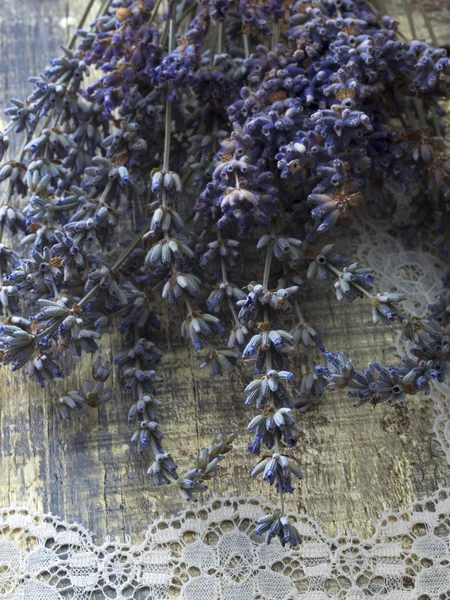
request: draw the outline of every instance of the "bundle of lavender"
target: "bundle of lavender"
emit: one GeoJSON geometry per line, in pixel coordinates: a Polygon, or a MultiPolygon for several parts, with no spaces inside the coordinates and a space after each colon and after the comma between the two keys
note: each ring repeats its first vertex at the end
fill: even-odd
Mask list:
{"type": "Polygon", "coordinates": [[[444,113],[439,103],[449,97],[450,62],[444,50],[421,41],[405,41],[392,18],[380,14],[367,0],[325,0],[321,1],[171,0],[164,10],[160,0],[105,1],[90,29],[82,29],[44,73],[29,79],[33,87],[28,99],[13,99],[5,112],[10,120],[0,140],[1,155],[8,149],[8,135],[24,138],[21,154],[0,164],[0,180],[7,183],[0,207],[0,266],[2,279],[0,343],[2,364],[24,371],[41,385],[52,385],[62,418],[86,406],[100,406],[113,395],[104,387],[112,367],[95,359],[92,379],[82,390],[60,391],[54,380],[65,376],[60,362],[65,353],[96,353],[101,335],[116,328],[123,337],[123,350],[113,359],[132,403],[128,419],[138,425],[131,439],[151,456],[149,471],[157,485],[175,485],[187,501],[206,488],[235,437],[219,435],[197,458],[192,469],[179,476],[175,462],[163,444],[160,420],[169,419],[170,403],[163,409],[157,393],[163,350],[154,344],[161,302],[185,307],[180,330],[215,376],[231,373],[237,360],[254,370],[244,391],[246,405],[257,411],[247,427],[254,437],[247,450],[260,458],[252,473],[277,487],[281,509],[261,517],[256,533],[296,546],[302,539],[283,511],[285,494],[293,492],[293,479],[303,477],[294,450],[300,430],[294,408],[305,411],[324,390],[349,388],[348,395],[360,404],[404,403],[407,396],[428,390],[431,379],[442,380],[450,371],[450,272],[443,273],[444,290],[426,320],[402,312],[403,293],[377,289],[373,270],[338,253],[345,227],[337,228],[331,245],[328,232],[376,193],[379,208],[393,214],[406,195],[410,222],[419,230],[425,219],[439,231],[439,251],[448,254],[450,179],[450,158],[445,151],[444,113]],[[351,359],[326,351],[318,328],[306,320],[301,305],[310,288],[308,281],[321,280],[334,289],[338,301],[370,297],[374,320],[397,324],[417,347],[396,367],[384,368],[374,362],[364,371],[354,371],[351,359]],[[240,253],[255,244],[263,258],[258,280],[248,282],[238,266],[240,253]],[[293,361],[303,361],[307,372],[298,382],[293,376],[293,361]],[[322,352],[328,365],[314,364],[322,352]]]}

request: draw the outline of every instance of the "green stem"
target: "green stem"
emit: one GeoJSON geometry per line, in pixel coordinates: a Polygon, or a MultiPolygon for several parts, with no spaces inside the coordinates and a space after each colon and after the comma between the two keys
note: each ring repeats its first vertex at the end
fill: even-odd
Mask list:
{"type": "Polygon", "coordinates": [[[157,0],[157,2],[154,8],[154,10],[147,25],[149,28],[155,18],[161,4],[162,0],[157,0]]]}
{"type": "Polygon", "coordinates": [[[120,266],[128,257],[141,240],[147,231],[143,230],[138,233],[129,245],[119,257],[115,262],[111,268],[111,272],[117,270],[120,266]]]}
{"type": "MultiPolygon", "coordinates": [[[[265,290],[267,290],[269,282],[270,275],[270,271],[272,262],[273,240],[271,239],[267,246],[262,285],[265,290]]],[[[263,310],[263,321],[268,323],[269,319],[269,311],[266,303],[263,310]]],[[[271,370],[271,352],[270,347],[267,353],[267,370],[271,370]]]]}
{"type": "Polygon", "coordinates": [[[413,39],[417,39],[417,34],[414,22],[412,16],[411,8],[410,7],[407,1],[408,0],[402,0],[403,10],[407,17],[408,21],[408,22],[413,39]]]}
{"type": "Polygon", "coordinates": [[[427,124],[425,114],[423,108],[423,106],[417,97],[414,97],[413,100],[416,112],[419,118],[420,123],[423,128],[427,128],[427,124]]]}
{"type": "MultiPolygon", "coordinates": [[[[231,298],[227,296],[228,305],[231,313],[233,317],[235,325],[239,325],[240,323],[231,298]]],[[[226,285],[228,284],[227,275],[226,264],[225,260],[222,256],[221,259],[222,282],[226,285]]]]}
{"type": "MultiPolygon", "coordinates": [[[[181,22],[192,13],[196,11],[198,7],[198,2],[193,2],[189,4],[188,8],[184,11],[184,7],[187,2],[183,1],[180,6],[179,15],[176,19],[176,25],[177,29],[181,22]]],[[[161,38],[161,45],[163,48],[167,39],[169,30],[169,25],[166,21],[166,26],[164,30],[163,34],[161,38]]]]}
{"type": "MultiPolygon", "coordinates": [[[[273,242],[271,239],[267,247],[263,278],[263,286],[266,290],[268,287],[272,258],[273,242]]],[[[266,368],[266,373],[272,369],[272,360],[271,351],[270,347],[267,353],[266,368]]],[[[284,498],[283,491],[280,487],[279,493],[280,507],[281,514],[284,514],[284,498]]],[[[280,448],[278,435],[275,433],[274,449],[275,453],[280,453],[280,448]]],[[[269,315],[268,306],[264,305],[263,319],[265,322],[269,322],[269,315]]]]}
{"type": "Polygon", "coordinates": [[[294,306],[297,316],[299,322],[302,326],[305,322],[305,320],[301,311],[300,305],[297,299],[295,299],[294,302],[294,306]]]}
{"type": "Polygon", "coordinates": [[[150,435],[150,443],[151,449],[155,457],[157,456],[159,452],[155,442],[152,435],[151,437],[150,435]]]}
{"type": "Polygon", "coordinates": [[[418,124],[416,119],[414,115],[409,111],[407,107],[405,107],[405,113],[407,117],[409,122],[415,129],[416,130],[420,130],[420,125],[418,124]]]}
{"type": "MultiPolygon", "coordinates": [[[[165,131],[164,144],[163,165],[162,167],[165,172],[169,170],[170,149],[172,105],[169,98],[169,88],[167,88],[167,94],[165,110],[165,131]]],[[[175,20],[173,17],[169,22],[169,44],[168,51],[169,55],[173,51],[175,42],[175,20]]]]}
{"type": "Polygon", "coordinates": [[[245,59],[248,59],[250,55],[249,41],[249,37],[247,34],[243,34],[243,39],[244,53],[245,59]]]}
{"type": "Polygon", "coordinates": [[[270,275],[270,271],[272,262],[272,255],[274,242],[271,238],[267,246],[267,250],[265,263],[263,275],[263,280],[262,284],[265,289],[268,289],[270,275]]]}
{"type": "MultiPolygon", "coordinates": [[[[369,291],[364,288],[357,283],[349,280],[349,284],[359,291],[372,300],[377,297],[369,291]]],[[[409,317],[392,305],[390,305],[391,310],[402,320],[406,320],[409,324],[412,321],[409,317]]],[[[338,269],[329,263],[326,263],[326,267],[333,272],[339,277],[344,274],[338,269]]]]}
{"type": "MultiPolygon", "coordinates": [[[[239,320],[232,301],[228,295],[227,297],[228,305],[233,317],[235,325],[239,326],[240,324],[239,320]]],[[[221,264],[222,282],[226,285],[228,284],[226,262],[223,256],[221,256],[221,264]]],[[[223,239],[219,228],[217,234],[219,242],[223,239]]]]}
{"type": "Polygon", "coordinates": [[[224,45],[223,41],[224,23],[220,21],[217,26],[217,33],[218,37],[217,38],[217,54],[221,55],[223,53],[223,49],[224,45]]]}
{"type": "Polygon", "coordinates": [[[96,209],[94,215],[98,213],[98,212],[105,202],[113,183],[112,180],[110,180],[103,191],[100,198],[96,209]]]}
{"type": "Polygon", "coordinates": [[[164,144],[163,167],[163,171],[168,171],[169,167],[170,150],[171,128],[171,123],[172,105],[169,99],[169,94],[167,94],[165,117],[165,133],[164,144]]]}
{"type": "Polygon", "coordinates": [[[419,4],[421,13],[424,20],[424,22],[428,30],[432,42],[435,47],[439,47],[440,46],[436,36],[433,28],[429,19],[427,11],[423,4],[422,0],[419,0],[419,4]]]}
{"type": "MultiPolygon", "coordinates": [[[[70,38],[68,42],[67,46],[70,50],[74,46],[77,38],[77,30],[82,28],[85,23],[90,12],[96,0],[89,0],[83,13],[78,23],[77,27],[75,31],[70,38]]],[[[108,0],[107,5],[109,8],[110,1],[112,0],[108,0]]],[[[106,2],[102,3],[105,4],[106,2]]],[[[103,4],[102,7],[103,9],[103,4]]]]}
{"type": "Polygon", "coordinates": [[[228,302],[229,306],[231,312],[236,326],[240,326],[240,322],[231,298],[228,298],[228,302]]]}
{"type": "MultiPolygon", "coordinates": [[[[279,494],[280,506],[280,510],[282,516],[284,513],[284,495],[283,490],[280,486],[279,494]]],[[[278,436],[277,435],[275,436],[274,449],[275,453],[280,453],[279,440],[278,436]]]]}
{"type": "Polygon", "coordinates": [[[278,19],[275,19],[273,24],[272,37],[272,42],[271,47],[272,51],[275,50],[279,40],[280,30],[280,24],[278,19]]]}
{"type": "MultiPolygon", "coordinates": [[[[142,383],[139,380],[137,384],[138,394],[138,398],[140,398],[144,395],[144,391],[142,383]]],[[[137,344],[140,338],[138,325],[136,323],[134,327],[134,332],[135,344],[137,344]]],[[[139,355],[136,355],[135,360],[135,367],[136,369],[140,369],[141,364],[139,355]]],[[[147,413],[145,416],[147,417],[147,413]]]]}
{"type": "MultiPolygon", "coordinates": [[[[372,299],[374,298],[374,295],[369,291],[363,288],[357,284],[351,281],[350,284],[354,286],[355,288],[360,290],[363,294],[372,299]]],[[[344,274],[341,271],[333,265],[327,262],[325,266],[339,277],[344,274]]]]}
{"type": "Polygon", "coordinates": [[[444,145],[442,138],[442,134],[441,127],[435,106],[433,106],[431,110],[432,116],[433,127],[434,127],[436,137],[441,139],[442,140],[438,142],[442,149],[444,145]]]}
{"type": "Polygon", "coordinates": [[[189,298],[185,292],[183,295],[183,297],[184,301],[189,315],[190,315],[193,313],[193,309],[189,298]]]}
{"type": "MultiPolygon", "coordinates": [[[[237,314],[231,298],[227,296],[228,305],[231,313],[233,317],[234,323],[237,326],[241,325],[240,324],[237,314]]],[[[227,278],[225,259],[222,256],[221,261],[222,275],[223,281],[226,285],[228,283],[226,278],[227,278]]]]}
{"type": "MultiPolygon", "coordinates": [[[[220,21],[217,25],[217,54],[223,54],[223,43],[224,23],[220,21]]],[[[234,323],[238,327],[240,324],[236,311],[231,298],[227,295],[227,300],[228,306],[233,317],[234,323]]],[[[218,120],[216,113],[214,117],[213,140],[213,149],[215,154],[217,148],[217,142],[218,120]]],[[[226,262],[223,256],[221,256],[221,262],[222,282],[226,285],[228,282],[227,275],[226,262]]],[[[222,235],[220,229],[217,227],[217,236],[219,243],[222,241],[222,235]]]]}
{"type": "Polygon", "coordinates": [[[101,17],[105,15],[109,9],[111,2],[111,0],[103,0],[102,4],[101,5],[97,14],[97,18],[101,17]]]}

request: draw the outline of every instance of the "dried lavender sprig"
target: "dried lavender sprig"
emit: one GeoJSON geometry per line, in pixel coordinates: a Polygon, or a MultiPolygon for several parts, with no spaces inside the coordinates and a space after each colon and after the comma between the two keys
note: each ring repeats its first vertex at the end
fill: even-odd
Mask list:
{"type": "MultiPolygon", "coordinates": [[[[58,399],[57,405],[59,414],[62,419],[68,419],[72,410],[83,410],[87,407],[91,407],[96,408],[110,401],[112,393],[110,389],[105,389],[104,384],[107,380],[111,372],[111,365],[108,361],[103,365],[99,355],[92,365],[92,375],[95,382],[94,384],[87,380],[85,381],[82,389],[78,390],[62,391],[49,379],[56,394],[58,399]]],[[[41,371],[34,365],[36,376],[40,376],[41,371]]]]}
{"type": "Polygon", "coordinates": [[[338,277],[333,286],[339,301],[345,297],[351,301],[358,295],[368,297],[371,301],[373,322],[377,323],[381,318],[385,321],[391,323],[397,319],[407,324],[411,322],[411,318],[397,308],[396,303],[400,302],[406,298],[402,293],[388,292],[373,294],[371,290],[373,279],[373,268],[361,268],[358,263],[351,263],[333,252],[334,246],[330,244],[325,246],[319,251],[312,246],[308,247],[306,251],[307,258],[311,260],[306,277],[311,278],[318,274],[318,278],[326,279],[326,272],[329,271],[338,277]],[[346,264],[342,269],[335,265],[340,262],[346,264]]]}
{"type": "MultiPolygon", "coordinates": [[[[182,325],[182,333],[184,337],[190,337],[196,349],[202,349],[212,333],[219,332],[223,330],[217,317],[209,314],[194,310],[191,303],[190,296],[195,296],[200,290],[200,280],[186,269],[187,263],[194,255],[189,247],[180,236],[180,232],[184,227],[183,221],[177,212],[173,210],[169,204],[169,196],[181,192],[182,188],[179,175],[169,170],[171,130],[172,100],[167,88],[166,93],[166,104],[164,146],[162,169],[154,172],[152,178],[152,189],[162,202],[157,201],[149,231],[146,236],[152,239],[159,233],[163,233],[163,240],[156,241],[147,255],[146,262],[150,267],[163,272],[169,270],[168,279],[163,289],[162,296],[172,302],[181,297],[187,309],[187,316],[182,325]],[[173,237],[173,232],[177,232],[178,237],[173,237]]],[[[174,42],[174,30],[175,14],[169,19],[169,56],[173,52],[174,42]]]]}
{"type": "Polygon", "coordinates": [[[211,445],[201,451],[195,461],[192,469],[182,474],[177,482],[180,494],[184,501],[196,501],[195,493],[202,493],[208,489],[206,482],[210,480],[216,476],[220,468],[220,463],[231,450],[236,435],[233,433],[225,437],[221,433],[214,439],[211,445]]]}
{"type": "MultiPolygon", "coordinates": [[[[267,247],[263,276],[263,280],[262,284],[265,289],[268,289],[269,284],[270,270],[272,262],[272,251],[273,243],[271,240],[267,247]]],[[[283,487],[281,485],[278,491],[279,495],[281,516],[284,514],[284,502],[283,487]]],[[[275,435],[274,446],[274,451],[276,454],[280,454],[279,438],[275,435]]],[[[269,350],[267,357],[267,372],[272,371],[272,365],[271,354],[269,350]]],[[[268,307],[265,305],[264,312],[264,321],[269,321],[269,314],[268,307]]],[[[272,43],[274,48],[276,44],[274,33],[272,43]]]]}
{"type": "MultiPolygon", "coordinates": [[[[202,368],[209,366],[213,375],[221,375],[225,372],[232,372],[235,360],[240,356],[235,346],[242,347],[248,332],[247,328],[240,323],[233,301],[245,299],[245,293],[229,281],[229,268],[234,267],[234,256],[238,254],[239,241],[231,239],[224,239],[220,228],[215,225],[215,233],[217,239],[207,245],[207,249],[200,257],[200,267],[205,268],[212,266],[215,270],[213,277],[218,281],[207,299],[206,306],[207,310],[217,315],[227,310],[231,314],[228,339],[226,349],[220,347],[214,347],[211,340],[209,348],[200,366],[202,368]]],[[[209,67],[213,73],[217,59],[222,61],[229,55],[224,53],[224,23],[220,21],[215,25],[217,41],[214,46],[209,67]]],[[[219,126],[219,116],[215,110],[213,118],[212,143],[212,151],[217,153],[217,146],[219,126]]],[[[206,234],[206,229],[202,232],[206,234]]]]}
{"type": "MultiPolygon", "coordinates": [[[[137,234],[133,240],[117,259],[111,269],[113,272],[118,270],[121,265],[127,258],[131,252],[138,244],[142,239],[145,232],[143,230],[141,233],[137,234]]],[[[62,316],[57,319],[47,328],[41,331],[34,336],[37,343],[42,342],[45,338],[49,338],[58,328],[63,322],[65,317],[62,316]]],[[[82,297],[75,305],[81,308],[93,297],[100,287],[101,283],[98,283],[93,286],[91,290],[82,297]]]]}
{"type": "MultiPolygon", "coordinates": [[[[169,200],[169,195],[181,191],[181,187],[178,175],[169,170],[170,161],[172,114],[172,100],[168,81],[166,85],[164,140],[162,170],[154,170],[152,174],[152,188],[156,196],[161,201],[156,201],[149,232],[145,234],[145,238],[154,239],[157,234],[162,231],[163,239],[155,243],[147,255],[146,262],[150,267],[155,268],[159,276],[168,268],[171,272],[170,277],[175,276],[184,254],[189,258],[191,254],[190,248],[179,238],[170,237],[173,231],[179,232],[183,226],[183,222],[177,212],[170,207],[169,200]]],[[[171,479],[176,477],[176,466],[171,462],[171,475],[163,476],[164,468],[167,472],[167,465],[163,468],[160,461],[167,462],[167,455],[162,449],[160,442],[162,436],[158,434],[157,440],[153,433],[150,437],[150,446],[155,456],[155,461],[149,470],[155,477],[157,484],[168,483],[171,479]]],[[[204,485],[200,483],[203,476],[200,472],[194,481],[184,477],[180,480],[184,487],[180,487],[180,493],[190,498],[187,485],[190,481],[195,489],[199,489],[204,485]]],[[[169,22],[169,39],[168,56],[173,52],[175,39],[174,35],[175,11],[175,5],[173,5],[169,22]]],[[[188,319],[192,318],[191,326],[200,321],[200,314],[194,313],[187,293],[181,292],[183,299],[188,311],[188,319]]],[[[189,283],[189,274],[178,275],[176,281],[182,288],[185,281],[189,283]]],[[[143,434],[147,435],[148,425],[142,432],[135,434],[142,447],[143,434]]],[[[137,398],[142,397],[141,383],[137,383],[137,398]]],[[[163,288],[163,297],[167,294],[166,290],[170,289],[170,279],[163,288]]],[[[135,370],[140,368],[140,359],[136,356],[135,363],[135,370]]],[[[204,315],[202,321],[205,327],[208,315],[204,315]]],[[[191,278],[191,284],[196,284],[195,279],[191,278]]]]}
{"type": "MultiPolygon", "coordinates": [[[[415,344],[402,359],[398,366],[382,367],[376,362],[370,363],[365,371],[355,371],[351,360],[348,360],[342,352],[335,354],[325,353],[328,363],[327,367],[317,366],[318,373],[328,381],[328,390],[349,389],[346,396],[357,399],[356,407],[368,402],[373,405],[383,402],[404,405],[407,395],[415,395],[420,392],[430,393],[430,384],[434,379],[442,383],[450,374],[450,329],[443,304],[437,303],[429,307],[432,312],[429,318],[415,319],[405,326],[404,336],[415,344]]],[[[440,297],[446,307],[446,296],[440,297]]]]}
{"type": "MultiPolygon", "coordinates": [[[[291,475],[302,478],[302,474],[294,458],[281,449],[281,437],[284,436],[285,444],[292,447],[296,442],[293,432],[301,432],[291,413],[292,402],[282,382],[293,380],[293,374],[285,370],[274,370],[272,361],[274,349],[277,356],[278,368],[282,368],[284,360],[279,352],[293,342],[293,338],[285,331],[272,329],[272,322],[275,318],[276,307],[282,306],[277,302],[270,304],[274,294],[268,291],[275,240],[271,237],[267,243],[262,285],[254,285],[241,310],[241,318],[245,318],[245,310],[249,310],[252,303],[261,303],[263,322],[258,324],[261,333],[252,337],[244,352],[244,356],[252,356],[254,352],[253,347],[258,347],[256,378],[245,390],[247,397],[246,404],[251,406],[255,401],[258,408],[262,409],[260,414],[250,421],[248,430],[256,432],[255,439],[248,449],[253,453],[259,454],[262,441],[269,449],[273,448],[272,454],[264,455],[251,474],[255,477],[262,473],[264,480],[271,484],[275,482],[280,504],[280,511],[271,516],[269,533],[266,537],[267,543],[275,535],[279,536],[282,544],[289,543],[294,546],[302,540],[295,528],[284,515],[284,492],[292,492],[291,475]],[[281,519],[286,527],[280,527],[281,519]],[[263,375],[259,375],[264,367],[265,371],[263,375]]],[[[255,531],[260,534],[266,531],[266,518],[264,517],[255,531]]],[[[292,295],[299,288],[292,288],[292,295]]]]}
{"type": "Polygon", "coordinates": [[[168,453],[159,452],[155,454],[155,459],[147,473],[153,476],[157,485],[175,485],[178,489],[179,493],[183,500],[188,501],[197,501],[195,494],[205,492],[208,488],[207,482],[216,476],[220,469],[220,463],[231,450],[235,435],[231,434],[224,438],[223,434],[218,434],[214,439],[210,445],[202,450],[194,462],[193,468],[185,472],[183,472],[179,478],[176,471],[177,467],[168,453]]]}
{"type": "MultiPolygon", "coordinates": [[[[66,48],[69,50],[73,48],[77,39],[77,31],[82,28],[96,0],[89,0],[85,10],[82,15],[77,25],[75,32],[68,41],[66,48]]],[[[7,192],[0,203],[0,207],[8,205],[12,197],[14,185],[10,178],[8,185],[7,192]]],[[[19,163],[23,160],[29,140],[28,136],[25,136],[17,155],[16,162],[19,163]]],[[[111,0],[103,0],[96,17],[99,18],[107,12],[111,3],[111,0]]],[[[42,130],[46,129],[50,124],[52,116],[52,111],[50,111],[42,127],[42,130]]],[[[2,239],[4,231],[4,221],[2,220],[0,224],[0,243],[2,239]]],[[[59,115],[55,121],[55,125],[59,119],[59,115]]]]}

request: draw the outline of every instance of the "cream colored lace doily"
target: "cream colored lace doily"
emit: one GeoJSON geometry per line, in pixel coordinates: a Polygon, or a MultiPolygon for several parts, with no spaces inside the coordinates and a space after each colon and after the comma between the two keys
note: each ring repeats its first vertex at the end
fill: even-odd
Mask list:
{"type": "Polygon", "coordinates": [[[251,534],[253,524],[268,504],[241,498],[215,500],[200,509],[186,511],[177,518],[155,521],[148,531],[144,542],[138,546],[109,541],[100,546],[95,545],[90,534],[80,525],[71,525],[55,517],[20,508],[3,510],[0,520],[0,597],[17,600],[99,599],[104,598],[120,600],[126,598],[160,600],[177,597],[187,600],[325,600],[339,598],[362,600],[367,598],[388,600],[416,600],[420,598],[447,598],[450,590],[450,551],[449,547],[450,491],[442,489],[431,497],[414,503],[407,510],[387,513],[377,524],[372,539],[363,539],[349,534],[327,539],[317,523],[307,516],[291,514],[305,541],[297,550],[285,550],[277,540],[267,547],[251,534]]]}
{"type": "MultiPolygon", "coordinates": [[[[163,600],[171,598],[190,600],[313,600],[343,599],[350,600],[419,600],[450,599],[450,489],[442,488],[429,497],[415,502],[405,510],[387,512],[374,526],[374,534],[369,540],[348,534],[330,538],[325,536],[319,524],[307,515],[290,514],[304,538],[304,543],[297,549],[282,548],[277,539],[267,546],[252,534],[255,523],[270,506],[263,501],[240,498],[210,500],[206,506],[187,510],[176,518],[156,520],[149,528],[141,545],[109,540],[100,546],[95,544],[91,534],[80,525],[68,523],[56,517],[17,507],[0,510],[0,597],[12,600],[59,600],[134,599],[163,600]]],[[[423,316],[441,288],[436,257],[427,252],[426,244],[421,252],[406,251],[387,231],[389,223],[377,222],[376,231],[368,220],[361,217],[354,224],[353,246],[350,250],[362,264],[375,267],[380,290],[405,289],[410,299],[404,307],[410,313],[423,316]]],[[[444,385],[434,387],[432,395],[436,415],[432,431],[450,465],[450,390],[444,385]]],[[[399,336],[396,342],[396,351],[400,357],[406,349],[399,336]]]]}

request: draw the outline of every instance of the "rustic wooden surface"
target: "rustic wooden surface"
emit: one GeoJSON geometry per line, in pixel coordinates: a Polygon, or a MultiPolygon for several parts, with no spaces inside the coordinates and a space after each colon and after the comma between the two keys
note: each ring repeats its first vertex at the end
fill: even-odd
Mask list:
{"type": "MultiPolygon", "coordinates": [[[[26,503],[35,509],[49,511],[71,521],[78,521],[96,533],[98,541],[108,535],[141,539],[148,522],[155,513],[172,513],[183,506],[177,496],[169,496],[165,489],[155,489],[146,475],[147,460],[139,456],[129,442],[131,431],[126,419],[130,400],[121,396],[116,374],[113,381],[115,393],[110,404],[67,422],[59,421],[50,393],[3,368],[0,374],[0,506],[26,503]]],[[[415,399],[402,411],[380,406],[374,411],[367,408],[356,410],[342,394],[325,395],[318,407],[302,419],[304,433],[296,451],[303,465],[305,476],[302,486],[287,501],[290,508],[308,512],[321,523],[327,533],[350,529],[369,535],[372,523],[385,509],[405,506],[413,499],[449,482],[449,472],[429,433],[434,417],[432,403],[415,399]]],[[[231,378],[211,379],[207,373],[196,368],[196,360],[177,335],[164,359],[164,381],[160,395],[166,405],[162,415],[162,425],[169,447],[181,466],[219,431],[237,431],[239,435],[233,459],[211,491],[216,494],[267,495],[267,485],[251,480],[249,473],[254,461],[245,450],[249,439],[244,428],[251,414],[243,405],[243,377],[237,374],[231,378]]],[[[3,0],[0,18],[1,35],[0,58],[0,107],[4,107],[11,96],[22,98],[28,93],[27,76],[40,72],[64,40],[83,9],[84,0],[3,0]]],[[[304,311],[311,323],[320,323],[327,331],[326,345],[331,349],[343,348],[363,365],[375,357],[381,362],[391,362],[392,330],[371,325],[369,307],[340,305],[331,297],[325,300],[311,296],[304,305],[304,311]]],[[[84,359],[69,380],[69,390],[85,379],[91,361],[84,359]]],[[[102,355],[109,359],[120,342],[114,337],[103,340],[102,355]]],[[[166,331],[159,342],[167,348],[168,336],[166,331]]],[[[171,320],[172,331],[179,331],[179,322],[171,320]]],[[[416,10],[414,17],[423,29],[423,22],[416,10]]],[[[443,35],[447,26],[441,24],[439,33],[443,35]]],[[[394,14],[400,15],[401,5],[394,14]]]]}

